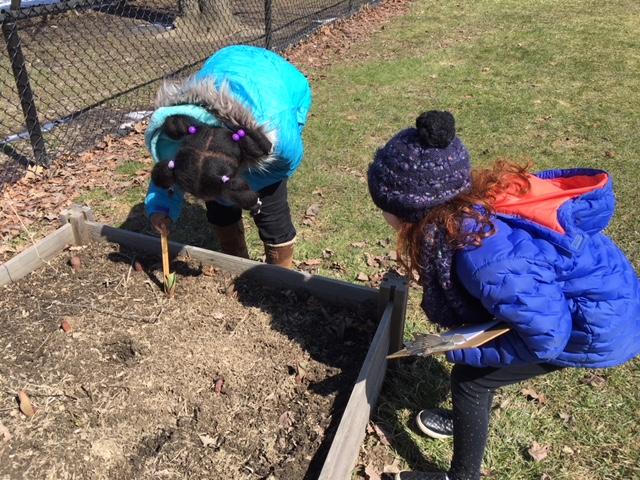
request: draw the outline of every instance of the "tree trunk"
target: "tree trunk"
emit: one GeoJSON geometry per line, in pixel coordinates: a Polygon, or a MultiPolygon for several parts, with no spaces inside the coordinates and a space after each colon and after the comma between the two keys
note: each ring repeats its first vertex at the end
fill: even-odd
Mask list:
{"type": "Polygon", "coordinates": [[[231,0],[180,0],[180,8],[182,17],[190,23],[194,24],[198,23],[209,28],[215,27],[224,29],[224,33],[236,33],[242,30],[242,23],[234,16],[231,4],[231,0]]]}

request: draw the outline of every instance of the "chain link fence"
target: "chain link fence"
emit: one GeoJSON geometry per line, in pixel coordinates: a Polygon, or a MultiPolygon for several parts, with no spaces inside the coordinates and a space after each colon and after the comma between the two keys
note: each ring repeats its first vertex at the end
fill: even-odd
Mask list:
{"type": "Polygon", "coordinates": [[[149,115],[156,89],[161,79],[191,74],[216,50],[226,45],[240,43],[261,46],[280,51],[295,43],[323,24],[351,14],[370,0],[77,0],[70,1],[40,0],[0,0],[0,18],[6,53],[0,56],[0,141],[4,155],[0,155],[0,176],[8,177],[19,168],[30,165],[48,166],[55,160],[90,148],[107,134],[130,129],[134,123],[149,115]]]}

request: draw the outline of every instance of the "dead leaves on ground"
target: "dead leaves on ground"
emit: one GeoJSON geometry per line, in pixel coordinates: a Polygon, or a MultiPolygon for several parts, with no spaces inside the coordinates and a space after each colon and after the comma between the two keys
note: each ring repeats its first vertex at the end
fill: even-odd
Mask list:
{"type": "Polygon", "coordinates": [[[602,376],[593,373],[581,379],[581,383],[585,384],[597,389],[600,389],[605,387],[607,383],[607,379],[602,376]]]}
{"type": "Polygon", "coordinates": [[[544,393],[538,392],[532,388],[524,388],[519,391],[526,397],[526,398],[535,401],[537,404],[542,406],[547,404],[548,400],[544,393]]]}
{"type": "Polygon", "coordinates": [[[401,470],[398,458],[396,458],[391,449],[390,437],[381,427],[374,422],[370,422],[367,426],[366,431],[367,435],[360,453],[360,457],[356,469],[356,474],[355,478],[371,480],[380,480],[392,477],[401,470]]]}
{"type": "MultiPolygon", "coordinates": [[[[328,66],[338,59],[344,60],[344,58],[349,56],[349,48],[356,42],[367,37],[382,28],[391,18],[404,13],[409,3],[407,0],[387,0],[379,3],[376,7],[364,6],[354,15],[348,18],[338,20],[323,26],[312,36],[308,40],[285,52],[285,57],[309,75],[308,69],[319,69],[328,66]]],[[[365,53],[359,52],[359,56],[368,55],[365,53]]]]}
{"type": "Polygon", "coordinates": [[[534,441],[531,446],[527,451],[529,455],[534,461],[539,462],[546,458],[549,455],[551,446],[543,444],[538,444],[540,443],[534,441]]]}
{"type": "Polygon", "coordinates": [[[46,233],[56,226],[59,212],[68,207],[74,199],[83,194],[102,188],[111,195],[120,191],[130,190],[134,186],[147,185],[151,164],[151,160],[144,146],[144,124],[140,123],[131,134],[124,136],[108,136],[96,147],[79,155],[61,156],[47,169],[35,167],[17,172],[17,178],[7,179],[3,176],[6,172],[0,171],[0,232],[0,243],[6,244],[29,228],[37,226],[46,233]],[[143,164],[148,164],[149,168],[142,168],[133,175],[117,173],[118,167],[128,162],[137,162],[143,164]]]}
{"type": "Polygon", "coordinates": [[[321,203],[313,203],[306,209],[304,217],[302,221],[303,225],[307,226],[311,226],[315,224],[318,215],[321,209],[321,203]]]}

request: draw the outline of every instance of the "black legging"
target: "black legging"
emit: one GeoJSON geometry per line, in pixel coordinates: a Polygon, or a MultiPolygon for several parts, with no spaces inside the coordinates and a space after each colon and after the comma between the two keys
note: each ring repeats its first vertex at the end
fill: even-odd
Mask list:
{"type": "Polygon", "coordinates": [[[476,368],[463,365],[454,365],[451,376],[451,385],[453,409],[454,437],[454,450],[451,468],[448,474],[451,480],[479,480],[482,462],[488,436],[489,420],[493,396],[496,390],[501,387],[513,384],[560,369],[561,367],[545,364],[526,364],[499,368],[476,368]]]}
{"type": "MultiPolygon", "coordinates": [[[[270,245],[277,245],[291,241],[296,237],[296,230],[292,222],[288,200],[287,180],[286,179],[268,186],[257,192],[262,203],[259,213],[252,217],[258,229],[258,233],[262,241],[270,245]]],[[[206,203],[208,222],[218,226],[227,226],[242,220],[242,211],[239,207],[232,205],[226,205],[212,200],[206,203]]]]}

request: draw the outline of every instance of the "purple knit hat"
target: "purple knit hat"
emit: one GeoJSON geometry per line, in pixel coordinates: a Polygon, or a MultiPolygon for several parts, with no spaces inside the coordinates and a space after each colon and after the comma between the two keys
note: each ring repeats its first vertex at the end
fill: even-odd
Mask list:
{"type": "Polygon", "coordinates": [[[391,213],[406,222],[417,223],[422,219],[430,208],[446,202],[462,192],[468,191],[471,185],[470,166],[470,156],[466,148],[459,138],[455,136],[455,118],[448,112],[430,111],[422,114],[416,119],[416,127],[403,130],[396,135],[383,147],[377,151],[368,171],[368,183],[371,196],[375,204],[384,211],[391,213]]]}

